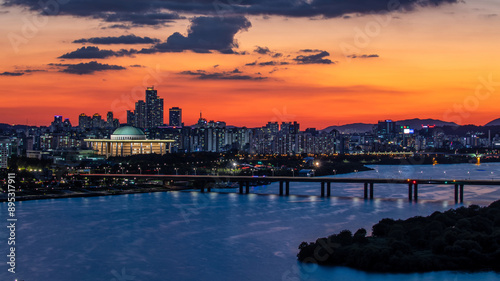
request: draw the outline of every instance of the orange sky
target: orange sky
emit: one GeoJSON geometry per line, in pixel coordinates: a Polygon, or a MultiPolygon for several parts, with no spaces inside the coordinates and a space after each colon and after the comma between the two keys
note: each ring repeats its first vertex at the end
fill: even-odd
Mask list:
{"type": "MultiPolygon", "coordinates": [[[[500,91],[500,56],[497,51],[500,44],[500,4],[495,1],[477,1],[431,8],[422,8],[406,13],[392,13],[390,21],[380,25],[372,15],[343,18],[321,19],[247,16],[252,25],[247,31],[239,31],[235,37],[240,47],[233,50],[247,54],[194,53],[190,51],[150,54],[99,59],[63,60],[56,58],[85,45],[71,43],[74,39],[131,34],[164,40],[175,31],[185,35],[190,23],[188,19],[180,20],[161,28],[137,27],[130,29],[104,29],[102,20],[67,16],[37,17],[45,20],[27,36],[22,35],[27,30],[26,23],[37,14],[15,7],[4,8],[8,13],[0,14],[0,57],[2,62],[0,72],[24,72],[22,76],[0,75],[0,123],[40,125],[48,125],[55,115],[62,115],[77,126],[77,117],[80,113],[105,115],[107,111],[114,111],[121,122],[125,122],[125,111],[133,108],[136,100],[144,98],[145,86],[154,85],[165,102],[165,108],[176,106],[183,108],[183,121],[187,124],[195,123],[201,110],[207,119],[225,121],[229,124],[241,126],[261,126],[270,121],[298,121],[304,129],[308,127],[322,128],[332,125],[360,122],[373,123],[380,119],[433,118],[465,124],[483,124],[499,117],[500,91]],[[75,64],[89,61],[122,66],[127,69],[101,71],[85,75],[62,73],[61,68],[49,64],[75,64]],[[238,69],[242,75],[267,78],[258,80],[244,80],[198,79],[194,76],[179,74],[183,71],[229,72],[238,69]],[[336,64],[298,64],[292,59],[299,55],[301,49],[316,49],[329,52],[327,58],[336,64]],[[284,54],[278,58],[253,52],[256,46],[268,47],[271,51],[284,54]],[[271,61],[288,62],[285,66],[247,66],[254,61],[261,62],[271,61]],[[13,47],[11,40],[14,33],[24,38],[17,48],[13,47]],[[348,58],[353,55],[379,55],[369,58],[348,58]],[[25,72],[27,69],[44,71],[25,72]]],[[[111,50],[145,48],[149,45],[103,45],[85,44],[111,50]]]]}

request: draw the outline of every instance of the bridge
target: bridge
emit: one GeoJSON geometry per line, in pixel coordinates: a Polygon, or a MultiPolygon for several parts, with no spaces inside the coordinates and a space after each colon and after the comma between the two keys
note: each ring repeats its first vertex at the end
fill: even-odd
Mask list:
{"type": "Polygon", "coordinates": [[[324,177],[301,177],[257,176],[226,176],[204,175],[165,175],[143,174],[79,174],[80,177],[93,179],[120,178],[126,178],[156,180],[162,180],[165,185],[171,184],[177,181],[194,181],[193,189],[198,189],[202,192],[206,191],[211,192],[210,183],[225,182],[229,182],[238,183],[240,194],[250,193],[250,183],[257,184],[279,182],[279,195],[290,195],[290,182],[307,182],[319,183],[321,197],[328,197],[332,196],[331,183],[356,183],[363,184],[364,190],[363,198],[368,199],[374,199],[374,184],[401,184],[407,186],[408,190],[408,199],[411,201],[418,201],[418,189],[419,185],[429,184],[434,185],[453,185],[455,203],[463,203],[464,199],[464,185],[487,186],[500,186],[500,180],[458,180],[436,179],[392,179],[370,178],[346,178],[324,177]]]}

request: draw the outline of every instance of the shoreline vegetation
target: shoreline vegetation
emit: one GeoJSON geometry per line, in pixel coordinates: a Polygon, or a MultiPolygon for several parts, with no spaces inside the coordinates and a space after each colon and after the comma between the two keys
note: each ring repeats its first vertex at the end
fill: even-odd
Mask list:
{"type": "Polygon", "coordinates": [[[305,263],[313,263],[330,266],[345,266],[369,272],[394,273],[424,272],[445,270],[472,271],[500,271],[500,199],[485,207],[474,205],[452,209],[442,212],[436,212],[426,217],[417,216],[404,220],[383,219],[373,226],[371,236],[366,236],[367,232],[364,228],[358,230],[353,234],[348,230],[344,230],[337,234],[322,238],[310,243],[302,242],[299,247],[298,260],[305,263]]]}

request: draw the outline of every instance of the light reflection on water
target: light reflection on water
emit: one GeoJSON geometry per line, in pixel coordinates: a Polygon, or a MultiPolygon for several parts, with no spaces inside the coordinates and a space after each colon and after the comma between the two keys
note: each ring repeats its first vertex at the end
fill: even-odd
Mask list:
{"type": "MultiPolygon", "coordinates": [[[[130,280],[348,280],[500,280],[499,274],[489,272],[473,273],[442,272],[418,274],[375,274],[339,267],[322,267],[301,264],[296,261],[297,247],[303,241],[311,241],[348,228],[353,232],[363,227],[369,232],[372,225],[382,218],[389,217],[402,219],[417,215],[428,215],[437,210],[445,210],[456,206],[452,200],[452,187],[419,186],[419,203],[409,202],[403,195],[407,194],[407,189],[400,190],[393,186],[375,186],[375,200],[362,200],[362,186],[332,187],[332,194],[351,197],[319,198],[319,184],[291,184],[290,189],[292,196],[282,197],[277,195],[278,185],[258,187],[259,191],[276,193],[271,195],[225,193],[173,192],[101,197],[30,201],[20,203],[18,211],[19,220],[17,270],[16,278],[27,280],[117,280],[116,273],[135,277],[130,280]]],[[[435,166],[398,167],[411,177],[411,171],[423,172],[430,177],[442,174],[443,166],[449,175],[469,170],[472,178],[476,176],[469,165],[439,165],[435,166]]],[[[496,188],[475,190],[466,186],[466,204],[493,201],[499,194],[496,188]]],[[[6,264],[0,263],[0,280],[13,280],[12,276],[7,274],[6,264]]],[[[481,173],[486,174],[497,171],[500,165],[481,165],[481,173]]],[[[391,166],[376,166],[381,177],[390,175],[391,166]]],[[[371,172],[357,173],[357,177],[372,177],[371,172]]],[[[7,232],[1,231],[0,241],[7,241],[7,232]]],[[[0,252],[7,253],[6,243],[0,243],[0,252]]],[[[6,214],[6,204],[1,204],[1,215],[6,214]]]]}

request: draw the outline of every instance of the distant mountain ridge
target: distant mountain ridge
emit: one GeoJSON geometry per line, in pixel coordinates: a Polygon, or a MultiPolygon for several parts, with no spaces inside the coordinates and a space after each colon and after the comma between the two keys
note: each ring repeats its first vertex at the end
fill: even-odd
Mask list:
{"type": "MultiPolygon", "coordinates": [[[[394,121],[399,125],[404,126],[408,126],[414,129],[420,129],[424,125],[434,125],[438,127],[449,126],[460,126],[453,122],[448,122],[436,119],[423,119],[415,118],[413,119],[409,119],[394,121]]],[[[332,131],[333,129],[337,130],[342,133],[362,133],[372,131],[373,127],[377,125],[376,123],[372,124],[362,123],[352,123],[354,124],[349,124],[338,126],[330,126],[322,130],[328,132],[332,131]]],[[[498,121],[500,123],[500,119],[497,119],[498,121]]]]}
{"type": "Polygon", "coordinates": [[[496,119],[491,121],[485,124],[484,126],[500,126],[500,118],[498,118],[496,119]]]}

